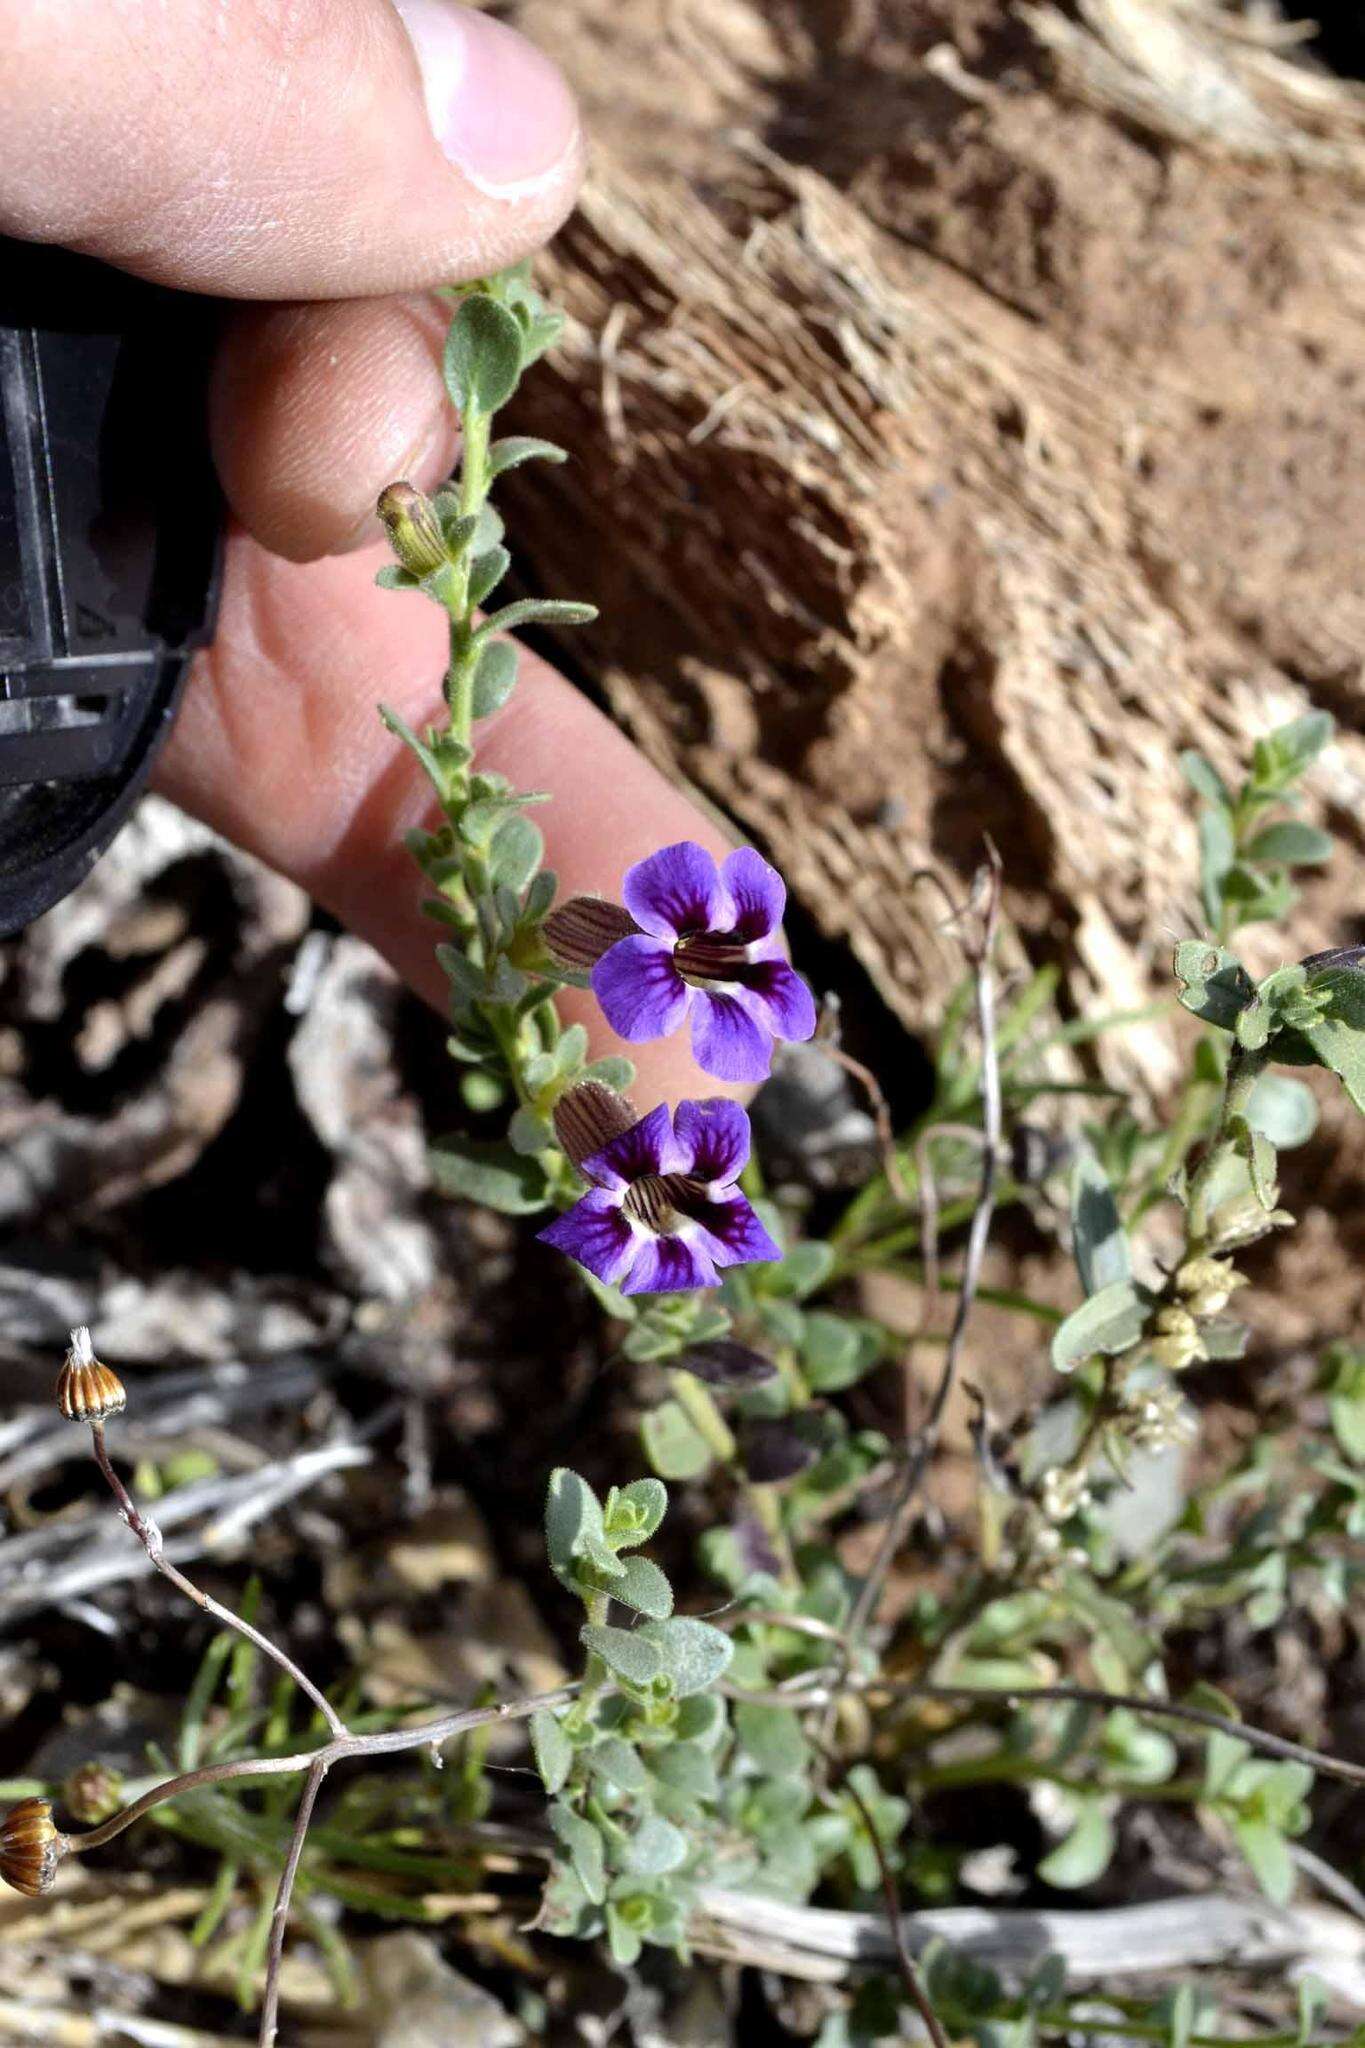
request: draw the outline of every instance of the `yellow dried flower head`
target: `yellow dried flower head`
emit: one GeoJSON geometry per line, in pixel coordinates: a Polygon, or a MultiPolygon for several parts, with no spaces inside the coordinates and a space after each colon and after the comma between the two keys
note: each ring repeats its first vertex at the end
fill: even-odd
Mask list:
{"type": "Polygon", "coordinates": [[[0,1822],[0,1875],[13,1889],[30,1898],[40,1897],[52,1887],[57,1868],[66,1849],[66,1839],[55,1827],[50,1803],[44,1798],[33,1797],[22,1800],[12,1807],[0,1822]]]}
{"type": "Polygon", "coordinates": [[[80,1327],[72,1331],[71,1346],[57,1381],[56,1396],[61,1413],[70,1420],[91,1424],[100,1423],[122,1411],[126,1404],[126,1390],[116,1374],[94,1357],[89,1329],[80,1327]]]}

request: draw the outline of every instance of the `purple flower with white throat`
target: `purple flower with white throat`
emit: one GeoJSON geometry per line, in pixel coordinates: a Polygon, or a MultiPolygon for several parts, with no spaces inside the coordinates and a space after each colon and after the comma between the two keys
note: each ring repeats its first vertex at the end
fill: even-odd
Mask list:
{"type": "Polygon", "coordinates": [[[810,990],[785,959],[780,933],[787,893],[779,874],[751,848],[732,852],[719,868],[707,850],[689,841],[665,848],[629,869],[623,883],[624,904],[638,929],[610,945],[592,968],[591,984],[609,1024],[626,1041],[641,1042],[671,1035],[690,1014],[693,1056],[705,1071],[727,1081],[756,1082],[769,1075],[774,1039],[804,1041],[814,1034],[817,1013],[810,990]]]}
{"type": "Polygon", "coordinates": [[[683,1291],[717,1286],[725,1267],[778,1259],[782,1254],[735,1183],[750,1154],[749,1121],[739,1105],[723,1099],[682,1102],[672,1114],[665,1103],[637,1121],[629,1102],[597,1083],[584,1083],[568,1091],[555,1110],[556,1132],[590,1187],[572,1209],[538,1233],[540,1240],[565,1252],[601,1280],[628,1294],[683,1291]]]}

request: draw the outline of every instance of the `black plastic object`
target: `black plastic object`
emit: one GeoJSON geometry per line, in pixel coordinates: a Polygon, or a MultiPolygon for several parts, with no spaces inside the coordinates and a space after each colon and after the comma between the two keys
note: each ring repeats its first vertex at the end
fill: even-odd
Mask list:
{"type": "Polygon", "coordinates": [[[204,392],[213,309],[62,251],[0,239],[0,936],[19,931],[77,884],[112,840],[143,783],[171,719],[191,651],[211,634],[220,558],[221,504],[207,449],[204,392]]]}

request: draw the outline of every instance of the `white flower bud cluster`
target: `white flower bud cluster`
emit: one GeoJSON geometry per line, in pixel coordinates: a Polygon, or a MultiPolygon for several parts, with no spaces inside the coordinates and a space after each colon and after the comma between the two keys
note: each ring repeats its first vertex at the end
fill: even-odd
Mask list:
{"type": "Polygon", "coordinates": [[[1166,1370],[1177,1373],[1207,1356],[1194,1316],[1188,1308],[1176,1305],[1158,1311],[1155,1323],[1157,1333],[1151,1344],[1151,1354],[1156,1363],[1166,1370]]]}
{"type": "Polygon", "coordinates": [[[1092,1502],[1093,1496],[1087,1484],[1084,1470],[1067,1470],[1059,1467],[1050,1469],[1043,1475],[1040,1492],[1042,1512],[1049,1522],[1054,1524],[1063,1523],[1092,1502]]]}
{"type": "Polygon", "coordinates": [[[1128,1420],[1127,1435],[1136,1448],[1151,1452],[1188,1444],[1196,1438],[1198,1431],[1196,1418],[1175,1388],[1170,1386],[1143,1388],[1129,1393],[1125,1401],[1128,1420]]]}
{"type": "Polygon", "coordinates": [[[1176,1273],[1175,1284],[1190,1314],[1197,1318],[1215,1316],[1225,1309],[1237,1289],[1247,1284],[1244,1276],[1236,1272],[1228,1260],[1209,1256],[1199,1256],[1185,1262],[1176,1273]]]}

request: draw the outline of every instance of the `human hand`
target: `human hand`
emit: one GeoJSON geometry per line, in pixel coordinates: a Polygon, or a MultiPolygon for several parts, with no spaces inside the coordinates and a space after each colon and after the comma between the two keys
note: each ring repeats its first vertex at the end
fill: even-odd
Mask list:
{"type": "MultiPolygon", "coordinates": [[[[430,811],[424,780],[375,715],[381,697],[416,727],[438,714],[446,627],[436,610],[374,588],[374,569],[389,558],[372,511],[381,487],[400,476],[429,489],[450,471],[458,435],[438,370],[448,310],[429,290],[506,265],[540,245],[571,208],[582,171],[582,143],[573,98],[551,63],[501,22],[444,0],[179,0],[0,0],[5,67],[0,78],[0,231],[75,247],[165,284],[247,301],[226,323],[211,399],[215,454],[233,513],[217,638],[198,660],[156,778],[166,794],[305,886],[438,1005],[446,993],[402,834],[430,811]]],[[[569,683],[527,652],[514,699],[480,728],[480,764],[553,796],[538,816],[563,889],[617,895],[624,868],[665,843],[691,837],[723,855],[726,842],[569,683]]],[[[639,1101],[719,1092],[678,1040],[628,1048],[639,1070],[639,1101]]],[[[591,1028],[596,1053],[621,1050],[590,998],[566,991],[562,1006],[591,1028]]]]}

